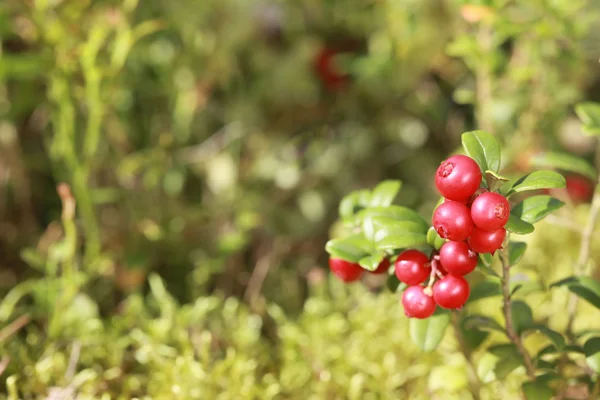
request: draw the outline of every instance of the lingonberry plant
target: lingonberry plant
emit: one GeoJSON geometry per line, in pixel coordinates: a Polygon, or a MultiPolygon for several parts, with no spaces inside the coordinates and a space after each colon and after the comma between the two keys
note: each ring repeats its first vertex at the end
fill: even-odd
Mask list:
{"type": "MultiPolygon", "coordinates": [[[[547,153],[537,155],[531,164],[546,169],[532,172],[522,177],[505,177],[501,175],[501,149],[495,136],[482,130],[462,134],[464,154],[451,156],[440,164],[432,180],[441,196],[429,222],[413,209],[392,204],[401,187],[400,181],[384,181],[371,190],[360,190],[349,194],[342,199],[338,212],[346,234],[331,239],[326,245],[334,274],[346,281],[360,280],[360,273],[354,271],[351,279],[340,273],[340,265],[348,265],[347,269],[383,272],[380,266],[392,262],[395,268],[385,268],[389,273],[387,285],[393,292],[400,293],[405,315],[409,318],[411,339],[424,351],[433,351],[442,339],[448,326],[452,323],[461,349],[470,364],[474,378],[473,387],[482,387],[479,369],[488,367],[476,365],[471,356],[473,351],[482,345],[493,331],[504,335],[504,343],[489,345],[487,351],[499,359],[495,372],[497,380],[522,365],[528,378],[522,388],[526,399],[549,399],[556,394],[563,396],[569,384],[568,365],[582,371],[580,378],[589,388],[589,393],[600,393],[600,380],[595,373],[600,371],[600,338],[592,338],[583,343],[573,333],[571,320],[564,334],[549,328],[544,321],[535,321],[531,307],[524,301],[514,299],[515,295],[542,289],[527,286],[527,282],[511,279],[511,268],[519,262],[527,248],[526,242],[514,240],[515,236],[533,233],[535,224],[566,204],[548,194],[567,187],[565,177],[555,170],[579,174],[597,180],[597,172],[585,161],[565,154],[547,153]],[[474,313],[469,308],[470,303],[501,295],[503,323],[497,321],[490,315],[474,313]],[[535,353],[525,345],[524,338],[534,331],[546,337],[548,345],[535,353]],[[579,354],[585,355],[583,363],[579,354]],[[596,371],[590,375],[584,371],[596,371]]],[[[551,287],[567,287],[573,295],[574,308],[578,297],[600,307],[600,285],[579,271],[576,275],[555,283],[551,287]]],[[[600,210],[600,191],[597,187],[591,209],[590,222],[583,234],[582,249],[588,246],[600,210]]],[[[588,105],[578,107],[578,113],[588,127],[600,123],[600,107],[588,105]]],[[[578,262],[584,266],[589,258],[589,251],[578,262]]]]}

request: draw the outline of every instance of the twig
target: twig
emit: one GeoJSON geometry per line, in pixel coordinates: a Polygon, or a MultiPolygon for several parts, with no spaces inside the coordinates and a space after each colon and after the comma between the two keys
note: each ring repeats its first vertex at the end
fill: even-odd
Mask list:
{"type": "Polygon", "coordinates": [[[8,356],[4,356],[0,361],[0,377],[6,369],[9,363],[10,363],[10,359],[8,356]]]}
{"type": "Polygon", "coordinates": [[[503,305],[503,310],[506,327],[506,333],[509,338],[515,345],[518,351],[522,357],[526,368],[527,374],[531,380],[535,379],[535,368],[530,355],[524,346],[520,336],[514,329],[512,317],[512,302],[510,296],[511,291],[510,284],[510,269],[508,247],[509,235],[507,235],[504,246],[500,253],[500,257],[502,264],[502,283],[503,305]]]}
{"type": "Polygon", "coordinates": [[[73,343],[70,355],[68,367],[65,374],[66,381],[68,382],[72,381],[76,371],[77,364],[79,360],[81,349],[81,343],[78,339],[73,343]]]}
{"type": "Polygon", "coordinates": [[[482,386],[482,383],[477,374],[476,368],[473,362],[472,353],[467,344],[460,328],[459,317],[458,311],[456,311],[451,313],[452,322],[456,338],[458,342],[460,350],[464,356],[467,362],[468,381],[474,400],[481,400],[480,394],[482,386]]]}
{"type": "MultiPolygon", "coordinates": [[[[590,258],[590,253],[592,238],[600,213],[600,180],[599,178],[593,197],[589,215],[586,225],[582,233],[577,264],[575,265],[574,272],[576,276],[580,276],[584,274],[585,270],[590,258]]],[[[576,316],[578,301],[578,297],[572,293],[570,293],[568,304],[568,312],[569,318],[566,331],[568,338],[572,341],[574,341],[573,327],[576,316]]]]}
{"type": "Polygon", "coordinates": [[[0,343],[4,342],[8,338],[13,335],[21,329],[31,321],[29,314],[24,314],[5,327],[0,331],[0,343]]]}

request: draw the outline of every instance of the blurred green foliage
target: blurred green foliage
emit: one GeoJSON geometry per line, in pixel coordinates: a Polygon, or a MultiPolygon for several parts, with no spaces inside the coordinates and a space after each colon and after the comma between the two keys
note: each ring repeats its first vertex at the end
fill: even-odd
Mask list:
{"type": "MultiPolygon", "coordinates": [[[[318,276],[327,259],[323,249],[343,195],[389,177],[404,182],[399,202],[427,215],[437,203],[431,178],[440,159],[458,147],[460,133],[476,127],[492,130],[504,144],[506,174],[528,169],[529,154],[539,149],[565,149],[591,160],[594,149],[571,110],[576,101],[597,100],[597,3],[582,1],[446,1],[430,0],[334,1],[146,0],[6,0],[0,4],[0,375],[7,398],[40,398],[72,389],[81,398],[351,398],[464,399],[472,391],[465,380],[465,364],[450,336],[436,354],[420,354],[409,344],[407,323],[393,295],[374,295],[384,282],[368,279],[367,288],[347,288],[318,276]],[[336,62],[352,79],[341,91],[329,91],[314,70],[315,55],[323,48],[342,49],[336,62]],[[70,190],[56,193],[59,182],[68,183],[70,190]]],[[[575,252],[536,238],[525,261],[543,274],[568,268],[575,252]]],[[[520,386],[519,376],[489,383],[481,391],[481,398],[492,398],[498,390],[506,399],[520,386]]],[[[564,292],[562,297],[536,312],[551,314],[563,308],[564,292]]],[[[550,238],[561,244],[569,229],[552,226],[550,238]]]]}

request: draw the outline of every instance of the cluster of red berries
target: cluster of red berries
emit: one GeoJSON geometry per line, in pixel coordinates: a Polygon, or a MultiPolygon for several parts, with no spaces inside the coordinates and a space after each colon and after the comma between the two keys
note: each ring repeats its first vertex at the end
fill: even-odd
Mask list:
{"type": "Polygon", "coordinates": [[[506,198],[500,194],[481,188],[482,174],[478,164],[472,159],[463,155],[457,155],[449,158],[440,165],[436,173],[435,181],[437,189],[444,198],[444,202],[437,207],[433,215],[432,224],[440,237],[447,240],[440,249],[438,254],[434,252],[430,260],[425,254],[415,250],[408,250],[398,256],[395,266],[398,279],[409,286],[403,294],[402,301],[407,316],[417,318],[427,318],[433,314],[437,305],[446,309],[460,309],[466,302],[470,293],[470,287],[464,276],[476,269],[479,253],[493,253],[501,247],[506,235],[505,226],[509,219],[510,207],[506,198]],[[431,278],[427,287],[421,286],[429,275],[431,278]]]}

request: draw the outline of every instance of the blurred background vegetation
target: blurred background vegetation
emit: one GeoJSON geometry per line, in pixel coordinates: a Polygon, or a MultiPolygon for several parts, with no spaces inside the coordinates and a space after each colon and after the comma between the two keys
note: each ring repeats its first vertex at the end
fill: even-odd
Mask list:
{"type": "MultiPolygon", "coordinates": [[[[2,398],[291,399],[432,399],[515,398],[520,374],[498,380],[481,371],[485,385],[477,398],[471,391],[464,359],[450,334],[436,353],[421,354],[408,341],[407,324],[396,295],[385,293],[381,278],[367,276],[365,284],[346,287],[328,276],[324,242],[336,228],[337,204],[344,194],[390,177],[404,182],[399,202],[429,216],[437,200],[431,177],[441,159],[457,149],[461,132],[479,128],[494,132],[505,146],[504,171],[508,174],[528,171],[530,156],[543,149],[567,151],[593,161],[595,142],[583,134],[572,108],[576,102],[600,100],[598,1],[577,0],[255,0],[145,0],[4,0],[0,5],[0,383],[2,398]]],[[[523,264],[533,279],[566,276],[575,256],[577,239],[567,227],[552,225],[531,235],[536,248],[523,264]]],[[[545,319],[564,306],[561,299],[536,310],[545,319]]],[[[570,203],[570,210],[586,220],[586,197],[570,203]]]]}

